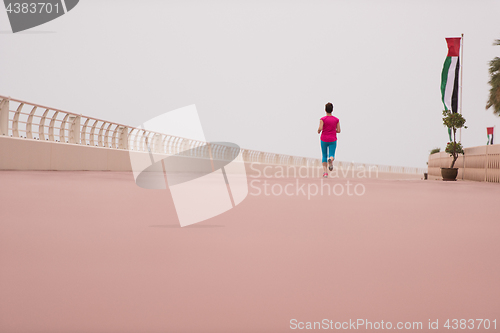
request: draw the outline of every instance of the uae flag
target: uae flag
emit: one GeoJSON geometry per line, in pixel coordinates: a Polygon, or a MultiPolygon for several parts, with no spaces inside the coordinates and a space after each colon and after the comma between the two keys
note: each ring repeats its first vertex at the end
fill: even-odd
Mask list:
{"type": "Polygon", "coordinates": [[[445,38],[448,46],[448,54],[444,63],[442,72],[441,83],[442,100],[445,108],[445,110],[450,110],[454,113],[456,113],[458,109],[458,101],[459,79],[460,62],[459,58],[461,38],[445,38]]]}
{"type": "Polygon", "coordinates": [[[487,132],[488,140],[487,145],[493,145],[493,141],[494,127],[487,127],[487,132]]]}

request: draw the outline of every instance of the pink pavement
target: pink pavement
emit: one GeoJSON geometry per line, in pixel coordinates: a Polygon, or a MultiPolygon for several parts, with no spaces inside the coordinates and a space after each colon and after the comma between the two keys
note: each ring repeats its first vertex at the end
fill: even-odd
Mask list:
{"type": "MultiPolygon", "coordinates": [[[[145,190],[136,186],[130,172],[72,172],[0,171],[0,332],[290,332],[293,318],[298,322],[347,322],[361,319],[373,322],[423,322],[423,331],[427,331],[429,321],[439,320],[440,331],[449,331],[442,326],[447,319],[497,319],[497,330],[500,325],[500,185],[462,181],[453,182],[409,180],[351,179],[353,184],[363,183],[365,195],[316,195],[309,199],[303,195],[252,195],[253,190],[237,208],[198,224],[180,229],[169,190],[145,190]]],[[[270,183],[283,185],[296,180],[271,178],[270,183]]],[[[319,179],[300,179],[306,184],[318,183],[319,179]]],[[[327,179],[345,185],[346,179],[327,179]]]]}

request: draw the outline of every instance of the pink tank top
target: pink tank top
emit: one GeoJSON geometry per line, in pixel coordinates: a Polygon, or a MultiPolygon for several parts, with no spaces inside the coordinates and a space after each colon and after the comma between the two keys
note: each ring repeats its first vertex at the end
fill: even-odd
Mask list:
{"type": "Polygon", "coordinates": [[[336,132],[337,124],[339,123],[339,119],[337,117],[333,116],[325,116],[320,119],[323,121],[323,128],[320,139],[324,142],[332,142],[337,140],[336,132]]]}

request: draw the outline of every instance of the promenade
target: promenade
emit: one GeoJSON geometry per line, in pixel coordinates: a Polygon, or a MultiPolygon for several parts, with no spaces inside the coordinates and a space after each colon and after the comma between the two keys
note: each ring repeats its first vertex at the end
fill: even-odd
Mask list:
{"type": "MultiPolygon", "coordinates": [[[[496,319],[497,330],[500,325],[500,212],[498,184],[465,181],[449,182],[431,180],[365,179],[326,179],[331,184],[362,184],[365,190],[362,195],[287,195],[258,195],[252,186],[246,199],[232,210],[201,223],[180,228],[169,190],[146,190],[136,186],[131,172],[31,171],[0,171],[0,332],[290,332],[292,319],[306,323],[326,319],[338,322],[361,319],[373,322],[422,322],[426,332],[429,321],[439,320],[440,330],[447,319],[496,319]]],[[[293,184],[297,179],[265,179],[271,184],[293,184]]],[[[305,184],[319,184],[321,178],[298,179],[305,184]]]]}

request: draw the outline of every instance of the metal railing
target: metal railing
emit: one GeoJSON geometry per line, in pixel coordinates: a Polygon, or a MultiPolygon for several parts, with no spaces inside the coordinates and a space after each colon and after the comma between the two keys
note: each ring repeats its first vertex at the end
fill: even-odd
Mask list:
{"type": "MultiPolygon", "coordinates": [[[[211,157],[217,159],[231,159],[238,154],[238,150],[233,147],[217,144],[210,144],[210,153],[206,142],[189,139],[99,119],[0,95],[0,135],[5,135],[17,138],[93,146],[106,148],[158,153],[172,155],[187,151],[190,155],[198,157],[211,157]]],[[[321,159],[295,156],[245,149],[241,148],[243,161],[269,164],[295,166],[321,167],[321,159]]],[[[410,174],[423,174],[427,170],[423,168],[388,166],[349,162],[334,161],[336,166],[344,169],[375,168],[380,172],[410,174]]]]}

